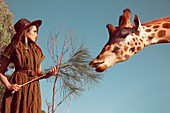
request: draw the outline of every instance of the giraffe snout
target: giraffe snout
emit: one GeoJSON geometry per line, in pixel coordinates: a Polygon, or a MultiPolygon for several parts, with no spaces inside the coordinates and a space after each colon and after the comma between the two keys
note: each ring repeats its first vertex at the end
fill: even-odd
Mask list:
{"type": "Polygon", "coordinates": [[[102,64],[104,63],[104,61],[102,62],[98,62],[94,63],[94,61],[91,61],[89,64],[89,66],[93,67],[97,67],[102,64]]]}

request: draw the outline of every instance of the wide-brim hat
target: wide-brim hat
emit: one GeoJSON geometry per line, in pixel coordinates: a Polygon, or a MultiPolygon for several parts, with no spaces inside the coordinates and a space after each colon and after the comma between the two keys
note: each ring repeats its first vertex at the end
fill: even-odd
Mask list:
{"type": "Polygon", "coordinates": [[[36,20],[31,22],[28,20],[24,18],[20,19],[14,26],[15,32],[16,30],[15,38],[17,38],[23,31],[24,30],[29,27],[33,25],[36,25],[38,27],[42,24],[42,20],[36,20]]]}

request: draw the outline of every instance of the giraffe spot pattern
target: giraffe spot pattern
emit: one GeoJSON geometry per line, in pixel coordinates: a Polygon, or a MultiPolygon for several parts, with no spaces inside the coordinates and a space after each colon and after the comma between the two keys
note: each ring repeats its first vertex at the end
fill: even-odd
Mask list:
{"type": "Polygon", "coordinates": [[[151,29],[147,29],[144,31],[148,32],[151,32],[151,29]]]}
{"type": "Polygon", "coordinates": [[[133,53],[135,51],[135,47],[134,47],[130,49],[133,53]]]}
{"type": "Polygon", "coordinates": [[[124,49],[125,52],[126,50],[127,52],[128,48],[125,44],[124,49]]]}
{"type": "Polygon", "coordinates": [[[123,55],[123,51],[121,49],[121,55],[123,55]]]}
{"type": "Polygon", "coordinates": [[[166,35],[166,31],[164,30],[160,30],[158,33],[158,37],[164,37],[166,35]]]}
{"type": "Polygon", "coordinates": [[[143,44],[143,40],[141,39],[140,40],[143,44]]]}
{"type": "Polygon", "coordinates": [[[158,29],[153,30],[156,32],[158,29]]]}
{"type": "Polygon", "coordinates": [[[116,46],[112,52],[116,54],[116,52],[117,54],[120,48],[116,46]]]}
{"type": "Polygon", "coordinates": [[[130,58],[130,55],[125,55],[125,58],[128,59],[130,58]]]}
{"type": "Polygon", "coordinates": [[[168,43],[168,40],[162,40],[164,39],[160,40],[156,43],[168,43]]]}
{"type": "Polygon", "coordinates": [[[157,25],[153,26],[154,30],[156,28],[159,28],[159,25],[157,25]]]}
{"type": "Polygon", "coordinates": [[[151,27],[153,25],[148,25],[145,27],[151,27]]]}
{"type": "Polygon", "coordinates": [[[161,26],[164,28],[170,28],[170,23],[165,23],[161,26]]]}
{"type": "Polygon", "coordinates": [[[140,47],[137,47],[138,52],[139,51],[143,48],[139,46],[140,47]]]}
{"type": "Polygon", "coordinates": [[[154,38],[151,36],[149,36],[148,39],[152,40],[154,38]]]}
{"type": "Polygon", "coordinates": [[[137,36],[135,39],[138,41],[138,40],[137,36]]]}
{"type": "Polygon", "coordinates": [[[155,34],[153,33],[150,35],[153,37],[155,37],[155,34]]]}

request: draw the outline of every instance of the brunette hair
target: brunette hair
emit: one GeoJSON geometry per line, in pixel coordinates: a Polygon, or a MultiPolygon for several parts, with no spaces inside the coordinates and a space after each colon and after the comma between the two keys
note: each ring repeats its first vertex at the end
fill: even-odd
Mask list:
{"type": "MultiPolygon", "coordinates": [[[[10,49],[10,54],[12,54],[12,52],[18,48],[19,44],[20,41],[24,43],[25,41],[26,33],[30,31],[31,30],[33,25],[30,26],[23,30],[21,34],[17,37],[16,36],[17,33],[15,34],[11,40],[11,43],[6,47],[5,51],[9,51],[7,50],[10,49]]],[[[38,31],[38,27],[39,26],[35,25],[37,28],[37,33],[38,31]]],[[[41,50],[38,45],[37,45],[40,50],[41,50]]]]}

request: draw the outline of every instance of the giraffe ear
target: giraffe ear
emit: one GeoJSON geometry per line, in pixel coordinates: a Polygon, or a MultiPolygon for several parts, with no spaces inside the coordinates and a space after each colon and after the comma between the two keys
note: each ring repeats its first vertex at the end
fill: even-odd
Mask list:
{"type": "Polygon", "coordinates": [[[113,25],[109,24],[108,23],[106,27],[108,28],[109,33],[115,31],[116,29],[113,25]]]}
{"type": "Polygon", "coordinates": [[[134,21],[135,27],[137,31],[140,31],[141,29],[141,25],[140,21],[137,14],[136,16],[135,14],[134,21]]]}

